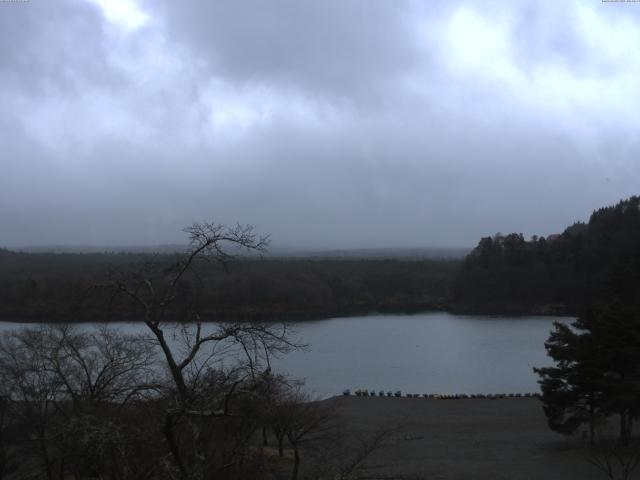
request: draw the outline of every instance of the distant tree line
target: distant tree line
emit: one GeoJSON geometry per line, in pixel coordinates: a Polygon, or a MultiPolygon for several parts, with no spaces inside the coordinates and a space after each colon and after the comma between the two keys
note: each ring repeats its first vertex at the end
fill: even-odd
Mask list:
{"type": "MultiPolygon", "coordinates": [[[[182,297],[183,303],[197,301],[203,319],[228,320],[269,320],[317,318],[338,315],[368,314],[374,312],[408,313],[445,308],[451,296],[452,285],[460,260],[332,259],[302,259],[236,258],[232,269],[227,271],[219,264],[198,264],[198,277],[186,280],[182,292],[193,292],[193,284],[200,282],[206,287],[198,290],[198,299],[182,297]]],[[[151,264],[170,268],[176,261],[175,255],[165,254],[160,255],[113,253],[59,254],[35,253],[19,253],[0,249],[0,318],[58,321],[130,319],[139,318],[141,311],[130,309],[124,298],[113,302],[104,290],[93,288],[115,276],[132,274],[151,264]]],[[[172,315],[181,316],[185,309],[177,300],[172,315]]]]}

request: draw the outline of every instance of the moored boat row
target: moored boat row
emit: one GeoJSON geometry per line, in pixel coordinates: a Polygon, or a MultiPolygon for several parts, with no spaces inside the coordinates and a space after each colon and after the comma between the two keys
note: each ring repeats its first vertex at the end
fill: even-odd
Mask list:
{"type": "MultiPolygon", "coordinates": [[[[493,399],[516,398],[536,398],[540,397],[540,393],[535,392],[519,393],[474,394],[431,394],[403,393],[399,390],[395,391],[387,390],[389,391],[379,390],[358,389],[353,392],[353,395],[361,397],[373,397],[377,396],[382,397],[396,397],[415,398],[438,399],[493,399]]],[[[342,392],[344,396],[352,396],[351,389],[347,389],[342,392]]]]}

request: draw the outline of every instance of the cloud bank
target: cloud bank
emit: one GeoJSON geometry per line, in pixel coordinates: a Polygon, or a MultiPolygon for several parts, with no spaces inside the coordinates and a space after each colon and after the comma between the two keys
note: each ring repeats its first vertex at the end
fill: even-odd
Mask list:
{"type": "Polygon", "coordinates": [[[0,145],[0,245],[67,244],[155,244],[182,241],[181,228],[195,220],[252,223],[262,232],[270,232],[275,245],[311,248],[410,246],[469,246],[495,231],[549,234],[587,216],[591,210],[638,192],[640,136],[636,118],[640,105],[640,51],[640,5],[578,1],[503,2],[331,1],[180,1],[36,0],[0,3],[0,145]]]}

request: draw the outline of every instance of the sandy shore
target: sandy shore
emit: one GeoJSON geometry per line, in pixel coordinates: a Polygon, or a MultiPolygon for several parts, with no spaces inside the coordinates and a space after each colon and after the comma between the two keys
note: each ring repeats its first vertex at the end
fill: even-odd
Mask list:
{"type": "Polygon", "coordinates": [[[349,429],[362,434],[374,431],[384,425],[403,424],[402,433],[396,435],[393,444],[375,454],[375,463],[390,466],[393,471],[424,479],[563,480],[572,479],[589,480],[607,478],[587,461],[587,452],[584,442],[576,438],[567,438],[552,432],[547,427],[540,400],[533,398],[522,398],[487,400],[431,400],[425,399],[366,397],[337,397],[329,401],[338,401],[338,409],[349,429]]]}

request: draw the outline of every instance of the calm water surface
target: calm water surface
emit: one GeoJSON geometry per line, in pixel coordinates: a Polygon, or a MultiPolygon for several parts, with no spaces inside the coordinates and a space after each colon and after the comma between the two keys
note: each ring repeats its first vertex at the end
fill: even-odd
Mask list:
{"type": "Polygon", "coordinates": [[[532,367],[550,365],[544,346],[554,320],[571,321],[567,318],[462,316],[443,313],[430,313],[414,315],[388,315],[348,318],[338,318],[296,325],[300,337],[311,345],[308,352],[295,352],[278,363],[282,370],[290,372],[293,376],[306,377],[308,387],[319,393],[336,393],[346,388],[353,390],[359,388],[393,390],[416,393],[469,393],[530,392],[539,390],[532,367]]]}
{"type": "MultiPolygon", "coordinates": [[[[544,344],[554,320],[567,322],[571,319],[556,317],[516,317],[461,316],[438,312],[413,315],[382,315],[331,319],[293,324],[296,337],[310,346],[307,350],[292,353],[274,362],[275,369],[296,378],[304,378],[308,389],[313,393],[324,396],[337,394],[347,388],[354,389],[399,390],[412,393],[470,393],[531,392],[539,390],[532,367],[550,365],[550,360],[545,353],[544,344]]],[[[128,323],[115,325],[129,332],[144,331],[143,324],[128,323]]],[[[1,322],[0,331],[25,325],[1,322]]]]}

